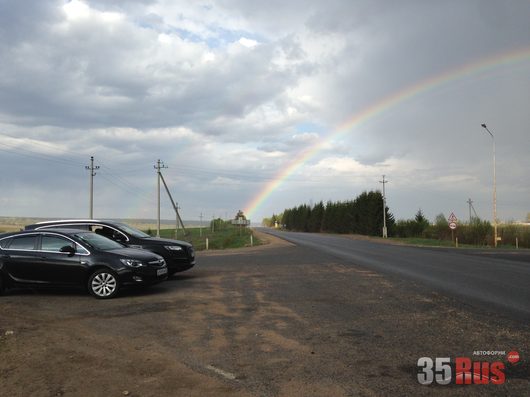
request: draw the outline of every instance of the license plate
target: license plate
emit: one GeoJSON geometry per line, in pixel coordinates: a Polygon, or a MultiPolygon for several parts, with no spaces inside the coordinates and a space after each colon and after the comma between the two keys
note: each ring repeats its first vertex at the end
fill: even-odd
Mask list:
{"type": "Polygon", "coordinates": [[[162,268],[164,269],[158,269],[157,272],[157,276],[161,276],[162,275],[167,274],[168,271],[167,268],[162,268]]]}

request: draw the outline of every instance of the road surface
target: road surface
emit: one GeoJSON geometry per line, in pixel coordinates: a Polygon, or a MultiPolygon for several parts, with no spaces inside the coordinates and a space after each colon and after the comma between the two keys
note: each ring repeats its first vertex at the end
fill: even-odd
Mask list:
{"type": "Polygon", "coordinates": [[[434,290],[501,314],[515,316],[527,321],[530,320],[530,250],[511,251],[486,249],[481,250],[413,247],[363,240],[356,240],[342,236],[320,234],[285,232],[268,229],[262,230],[292,242],[330,255],[353,264],[388,274],[394,274],[429,287],[434,290]]]}

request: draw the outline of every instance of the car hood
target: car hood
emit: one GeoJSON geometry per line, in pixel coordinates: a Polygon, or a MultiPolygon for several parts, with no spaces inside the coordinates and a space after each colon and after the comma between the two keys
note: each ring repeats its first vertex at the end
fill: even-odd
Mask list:
{"type": "Polygon", "coordinates": [[[168,239],[152,237],[150,238],[146,238],[142,240],[146,243],[147,243],[155,245],[177,245],[186,247],[190,247],[193,245],[189,243],[184,241],[168,239]]]}
{"type": "Polygon", "coordinates": [[[131,248],[120,248],[112,250],[106,252],[114,254],[117,256],[140,260],[145,261],[152,261],[156,260],[163,259],[162,257],[150,251],[141,249],[131,248]]]}

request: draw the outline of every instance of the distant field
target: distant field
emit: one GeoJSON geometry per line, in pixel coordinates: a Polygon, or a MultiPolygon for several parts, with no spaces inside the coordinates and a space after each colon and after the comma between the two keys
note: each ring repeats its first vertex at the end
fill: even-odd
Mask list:
{"type": "Polygon", "coordinates": [[[28,218],[6,217],[0,217],[0,232],[6,232],[17,231],[24,228],[24,226],[28,224],[37,222],[42,220],[35,220],[35,218],[28,218]]]}
{"type": "MultiPolygon", "coordinates": [[[[240,228],[230,225],[225,225],[217,230],[213,231],[208,227],[198,228],[200,227],[186,227],[186,236],[181,228],[179,231],[177,238],[191,243],[198,252],[206,249],[206,240],[208,240],[208,248],[213,250],[226,249],[241,248],[250,246],[251,244],[255,246],[264,244],[258,237],[254,235],[252,230],[247,228],[240,228]]],[[[161,229],[160,234],[161,238],[175,238],[175,228],[171,229],[161,229]]],[[[156,225],[155,228],[145,229],[140,229],[152,235],[156,234],[156,225]]]]}

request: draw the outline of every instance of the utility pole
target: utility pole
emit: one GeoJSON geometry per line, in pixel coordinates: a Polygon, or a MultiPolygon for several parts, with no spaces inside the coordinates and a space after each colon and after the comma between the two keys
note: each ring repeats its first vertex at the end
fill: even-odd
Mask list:
{"type": "Polygon", "coordinates": [[[203,215],[201,211],[200,216],[200,237],[202,237],[202,228],[203,222],[202,224],[203,220],[202,222],[203,218],[203,215]]]}
{"type": "Polygon", "coordinates": [[[176,224],[175,235],[175,239],[178,239],[179,221],[179,215],[178,211],[180,208],[177,202],[175,202],[176,218],[176,224]]]}
{"type": "Polygon", "coordinates": [[[176,215],[176,237],[177,239],[177,235],[179,226],[179,221],[183,229],[185,235],[186,233],[185,226],[181,218],[178,210],[180,209],[177,202],[174,200],[166,183],[162,173],[160,172],[159,171],[159,176],[164,185],[164,187],[167,193],[171,203],[175,211],[176,215]]]}
{"type": "Polygon", "coordinates": [[[90,166],[85,166],[85,169],[90,171],[89,179],[90,181],[90,189],[89,210],[89,219],[93,219],[93,178],[96,174],[95,170],[99,169],[101,167],[97,166],[94,166],[94,158],[92,155],[90,158],[90,166]]]}
{"type": "Polygon", "coordinates": [[[383,180],[378,182],[382,183],[383,187],[383,231],[382,236],[383,238],[387,238],[388,236],[387,232],[386,219],[386,201],[385,188],[385,184],[388,183],[388,180],[385,180],[385,175],[383,175],[383,180]]]}
{"type": "Polygon", "coordinates": [[[469,205],[470,223],[471,223],[473,219],[472,212],[473,212],[475,218],[478,219],[479,219],[479,217],[473,205],[473,201],[470,199],[469,198],[467,202],[469,205]]]}
{"type": "Polygon", "coordinates": [[[157,171],[157,237],[160,237],[160,184],[161,174],[160,170],[164,168],[167,168],[160,159],[159,160],[158,158],[157,163],[154,167],[157,171]]]}

